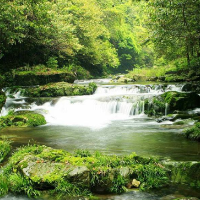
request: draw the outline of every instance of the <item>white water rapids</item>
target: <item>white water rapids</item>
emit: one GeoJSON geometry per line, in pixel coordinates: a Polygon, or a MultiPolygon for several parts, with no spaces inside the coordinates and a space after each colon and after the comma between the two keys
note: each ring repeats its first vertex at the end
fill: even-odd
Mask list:
{"type": "MultiPolygon", "coordinates": [[[[103,85],[97,88],[95,94],[86,96],[65,97],[61,97],[56,100],[50,100],[42,105],[37,105],[34,103],[28,105],[29,109],[42,113],[45,117],[48,125],[78,126],[89,127],[93,129],[97,129],[106,127],[110,123],[115,120],[123,120],[130,119],[136,117],[145,117],[144,112],[144,99],[163,93],[163,92],[172,90],[175,91],[181,91],[182,85],[169,85],[164,87],[160,85],[103,85]]],[[[6,115],[11,108],[15,110],[27,110],[27,105],[25,102],[26,98],[20,96],[19,92],[15,93],[17,94],[13,94],[14,99],[8,97],[5,105],[2,111],[1,115],[6,115]]],[[[5,93],[9,96],[9,90],[5,93]]]]}

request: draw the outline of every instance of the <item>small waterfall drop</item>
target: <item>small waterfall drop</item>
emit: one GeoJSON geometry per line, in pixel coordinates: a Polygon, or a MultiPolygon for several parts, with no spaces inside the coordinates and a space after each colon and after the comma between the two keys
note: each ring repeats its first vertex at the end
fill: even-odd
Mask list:
{"type": "Polygon", "coordinates": [[[168,112],[168,103],[166,103],[165,106],[165,116],[167,116],[168,112]]]}

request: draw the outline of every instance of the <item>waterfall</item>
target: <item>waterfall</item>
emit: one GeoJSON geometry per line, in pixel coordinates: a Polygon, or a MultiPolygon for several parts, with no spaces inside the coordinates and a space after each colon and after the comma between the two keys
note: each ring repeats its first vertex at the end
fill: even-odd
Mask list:
{"type": "MultiPolygon", "coordinates": [[[[106,126],[110,123],[115,120],[123,120],[135,118],[139,117],[144,116],[144,100],[153,96],[163,93],[165,90],[163,85],[140,85],[137,84],[133,85],[102,85],[98,87],[94,95],[83,96],[65,97],[61,97],[56,100],[58,101],[50,100],[42,105],[37,105],[35,101],[33,104],[27,103],[26,98],[21,96],[20,92],[18,91],[11,95],[10,94],[9,89],[5,90],[7,97],[6,103],[2,110],[1,115],[6,115],[10,109],[19,110],[23,110],[27,109],[39,112],[43,114],[50,125],[77,126],[82,126],[93,127],[97,128],[106,126]]],[[[181,88],[171,85],[165,89],[167,90],[172,88],[177,90],[181,88]]],[[[166,116],[168,111],[168,106],[166,103],[165,114],[166,116]]]]}
{"type": "Polygon", "coordinates": [[[165,116],[167,116],[168,112],[168,103],[166,103],[165,106],[165,116]]]}

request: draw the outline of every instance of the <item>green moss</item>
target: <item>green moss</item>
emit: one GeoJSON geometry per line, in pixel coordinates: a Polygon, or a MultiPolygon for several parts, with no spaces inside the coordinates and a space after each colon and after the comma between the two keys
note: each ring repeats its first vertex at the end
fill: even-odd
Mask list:
{"type": "Polygon", "coordinates": [[[178,75],[175,74],[171,75],[165,76],[165,82],[181,82],[186,80],[187,78],[187,76],[185,75],[178,75]]]}
{"type": "Polygon", "coordinates": [[[1,91],[1,87],[0,90],[0,113],[1,111],[1,110],[5,103],[6,99],[5,93],[1,91]]]}
{"type": "Polygon", "coordinates": [[[94,93],[97,87],[96,84],[92,83],[91,83],[87,86],[70,84],[65,82],[61,82],[57,83],[52,83],[42,86],[31,88],[24,89],[24,95],[30,97],[51,97],[64,96],[68,96],[85,95],[90,95],[94,93]]]}
{"type": "Polygon", "coordinates": [[[8,177],[8,186],[10,191],[20,193],[27,193],[29,187],[30,188],[34,197],[38,190],[52,190],[53,193],[59,193],[60,195],[79,196],[88,195],[92,193],[92,191],[98,192],[100,187],[104,192],[119,193],[126,191],[126,184],[131,182],[133,178],[136,178],[143,183],[142,189],[147,189],[157,187],[165,182],[167,184],[167,171],[163,168],[161,168],[156,160],[151,158],[143,158],[138,156],[134,153],[127,156],[105,155],[98,152],[91,153],[86,150],[79,150],[72,154],[63,150],[59,150],[44,146],[32,145],[34,146],[29,145],[18,149],[12,156],[3,171],[5,177],[8,177]],[[125,166],[126,176],[121,172],[125,166]],[[13,190],[9,188],[13,186],[13,190]],[[29,172],[26,170],[32,170],[29,172]]]}
{"type": "Polygon", "coordinates": [[[183,121],[178,121],[174,123],[172,124],[174,125],[184,125],[186,123],[183,121]]]}
{"type": "Polygon", "coordinates": [[[7,194],[9,189],[7,177],[1,174],[0,175],[0,197],[3,196],[7,194]]]}
{"type": "Polygon", "coordinates": [[[0,163],[3,161],[10,151],[11,149],[10,142],[6,140],[0,140],[0,163]]]}
{"type": "Polygon", "coordinates": [[[165,114],[166,104],[167,106],[167,114],[172,113],[177,110],[181,111],[185,111],[189,109],[193,109],[197,107],[200,107],[200,98],[198,94],[193,92],[191,93],[182,93],[174,91],[168,91],[170,92],[166,92],[163,94],[153,98],[150,100],[146,100],[145,103],[145,113],[149,116],[160,116],[165,114]]]}
{"type": "Polygon", "coordinates": [[[14,126],[19,127],[33,127],[42,125],[46,124],[46,122],[45,118],[41,114],[35,113],[31,111],[18,111],[20,112],[11,113],[6,116],[0,118],[0,127],[14,126]]]}
{"type": "Polygon", "coordinates": [[[200,122],[197,122],[193,127],[185,129],[184,132],[187,138],[195,140],[200,141],[200,122]]]}
{"type": "Polygon", "coordinates": [[[170,170],[171,171],[170,175],[171,179],[172,182],[180,184],[186,184],[192,187],[199,188],[200,188],[200,163],[198,162],[170,162],[165,164],[170,170]]]}

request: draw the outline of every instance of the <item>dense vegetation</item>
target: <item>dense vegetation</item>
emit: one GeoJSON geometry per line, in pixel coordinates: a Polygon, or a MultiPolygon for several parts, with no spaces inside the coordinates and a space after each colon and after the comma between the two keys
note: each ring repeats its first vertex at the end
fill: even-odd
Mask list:
{"type": "Polygon", "coordinates": [[[0,5],[0,67],[1,71],[6,71],[20,67],[24,67],[24,70],[31,70],[31,66],[37,66],[43,64],[50,68],[63,68],[76,74],[84,69],[84,75],[88,71],[94,76],[110,73],[123,72],[144,67],[163,66],[180,70],[191,68],[197,69],[200,64],[200,33],[199,1],[185,0],[165,1],[167,0],[145,1],[123,0],[72,0],[68,1],[62,0],[44,0],[40,1],[36,0],[27,1],[19,0],[1,0],[0,5]]]}
{"type": "Polygon", "coordinates": [[[139,57],[139,48],[137,42],[137,38],[134,33],[134,25],[133,20],[136,10],[131,5],[129,1],[109,0],[105,1],[85,0],[74,0],[66,1],[62,0],[52,1],[45,0],[39,1],[29,1],[17,0],[11,1],[4,0],[0,2],[0,42],[0,52],[1,70],[14,69],[21,67],[25,67],[25,71],[34,65],[43,64],[50,68],[64,67],[76,73],[77,70],[80,70],[80,66],[92,72],[97,75],[114,67],[121,66],[121,70],[131,69],[139,57]],[[123,69],[124,65],[128,67],[123,69]]]}
{"type": "Polygon", "coordinates": [[[15,112],[15,113],[11,111],[8,115],[1,117],[0,118],[0,128],[11,126],[14,127],[33,127],[42,125],[46,124],[46,121],[43,115],[36,113],[35,113],[32,111],[21,111],[15,112]]]}
{"type": "Polygon", "coordinates": [[[144,190],[152,188],[158,188],[168,184],[169,179],[168,174],[168,170],[163,167],[156,159],[150,158],[142,158],[133,153],[130,155],[122,157],[104,155],[99,152],[93,154],[86,150],[78,150],[72,154],[63,150],[55,149],[45,146],[29,145],[18,149],[10,158],[7,165],[3,168],[3,172],[0,176],[0,196],[10,192],[17,194],[26,194],[29,196],[37,196],[46,190],[51,192],[50,195],[55,194],[71,196],[80,196],[91,195],[93,191],[96,192],[102,192],[121,193],[127,190],[126,186],[131,185],[133,179],[136,179],[140,181],[138,188],[141,182],[140,189],[144,190]]]}

